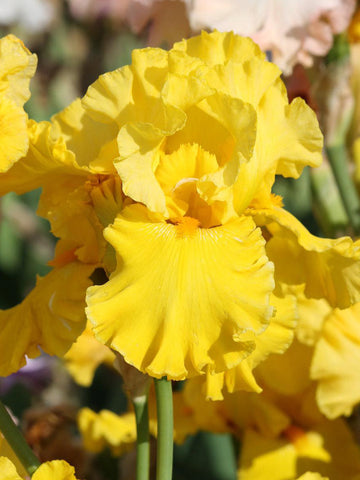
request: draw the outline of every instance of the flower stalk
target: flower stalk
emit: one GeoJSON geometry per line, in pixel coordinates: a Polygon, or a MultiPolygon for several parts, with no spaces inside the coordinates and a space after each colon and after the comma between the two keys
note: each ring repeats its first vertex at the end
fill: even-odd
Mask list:
{"type": "Polygon", "coordinates": [[[173,462],[173,408],[172,383],[164,377],[163,378],[154,380],[155,385],[157,408],[158,433],[157,448],[157,465],[156,480],[171,480],[172,476],[173,462]]]}
{"type": "Polygon", "coordinates": [[[136,480],[149,480],[150,462],[150,447],[149,426],[148,403],[148,396],[147,394],[133,399],[133,403],[135,412],[137,435],[137,439],[136,443],[137,447],[136,470],[136,480]]]}
{"type": "Polygon", "coordinates": [[[0,430],[14,452],[30,476],[35,472],[40,465],[40,462],[25,440],[19,429],[11,417],[9,413],[1,401],[0,402],[0,430]]]}
{"type": "Polygon", "coordinates": [[[336,145],[328,146],[326,150],[339,190],[341,196],[353,230],[356,235],[360,234],[360,201],[353,181],[350,174],[347,159],[347,154],[345,144],[343,143],[336,145]]]}

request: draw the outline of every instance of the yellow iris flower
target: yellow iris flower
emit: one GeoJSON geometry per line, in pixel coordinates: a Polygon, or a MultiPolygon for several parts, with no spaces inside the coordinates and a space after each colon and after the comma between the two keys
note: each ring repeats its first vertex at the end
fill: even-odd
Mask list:
{"type": "Polygon", "coordinates": [[[280,270],[279,281],[293,284],[306,283],[308,296],[326,296],[331,303],[344,307],[355,301],[358,295],[359,251],[348,238],[335,241],[317,239],[281,207],[281,202],[270,193],[275,174],[298,177],[305,165],[318,166],[321,160],[322,138],[314,114],[301,99],[296,99],[289,106],[278,68],[269,63],[253,42],[230,34],[216,32],[180,42],[169,53],[158,49],[135,51],[131,66],[104,75],[90,87],[81,104],[92,120],[115,130],[119,154],[114,164],[126,196],[132,200],[104,231],[105,238],[116,252],[116,267],[107,283],[87,289],[87,313],[97,338],[122,354],[127,362],[155,377],[167,376],[177,380],[203,373],[217,374],[243,364],[242,384],[256,390],[250,370],[272,350],[284,351],[291,341],[292,317],[277,340],[264,341],[261,353],[260,340],[273,320],[274,263],[276,279],[278,262],[297,272],[294,278],[280,270]],[[274,244],[278,239],[304,260],[298,271],[285,255],[270,249],[270,262],[266,242],[274,244]],[[347,264],[354,273],[345,278],[339,273],[347,264]]]}
{"type": "MultiPolygon", "coordinates": [[[[88,90],[87,94],[53,117],[51,122],[29,123],[30,152],[0,176],[0,194],[12,190],[19,193],[42,186],[39,213],[50,221],[53,233],[59,238],[51,272],[57,300],[67,281],[66,270],[75,269],[79,287],[72,290],[77,299],[71,312],[66,302],[61,305],[61,319],[57,313],[46,338],[41,337],[44,327],[30,308],[27,339],[20,348],[7,341],[14,354],[10,364],[0,362],[0,374],[6,374],[22,365],[25,354],[32,356],[38,345],[50,353],[63,354],[85,325],[82,299],[94,268],[100,268],[107,274],[87,290],[87,315],[97,339],[121,354],[128,363],[155,377],[167,376],[177,380],[201,374],[220,375],[229,370],[225,381],[230,389],[241,388],[259,391],[251,370],[271,352],[283,352],[292,341],[296,312],[290,296],[281,294],[282,284],[305,285],[306,296],[317,298],[326,297],[331,305],[344,308],[359,300],[360,248],[349,239],[328,240],[315,238],[293,217],[281,208],[281,200],[270,192],[276,174],[298,178],[305,165],[316,166],[321,162],[322,137],[315,115],[302,99],[296,99],[289,105],[278,67],[266,61],[265,56],[251,40],[229,33],[204,33],[174,45],[173,50],[147,49],[134,51],[131,65],[103,75],[88,90]]],[[[53,316],[54,292],[43,291],[39,285],[33,293],[53,316]]],[[[0,325],[16,324],[17,311],[0,312],[0,325]]],[[[212,394],[222,395],[219,381],[212,394]]],[[[22,306],[31,305],[32,296],[22,306]]]]}

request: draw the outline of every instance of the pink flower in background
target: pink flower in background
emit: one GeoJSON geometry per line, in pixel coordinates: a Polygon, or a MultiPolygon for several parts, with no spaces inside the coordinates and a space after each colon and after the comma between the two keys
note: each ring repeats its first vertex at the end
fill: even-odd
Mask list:
{"type": "Polygon", "coordinates": [[[129,3],[131,3],[131,0],[68,0],[70,11],[75,18],[82,20],[93,20],[104,17],[109,17],[116,21],[123,21],[125,18],[129,3]]]}
{"type": "Polygon", "coordinates": [[[159,46],[166,43],[170,46],[175,42],[191,34],[188,17],[188,9],[192,3],[192,0],[68,0],[71,14],[76,18],[87,21],[106,17],[111,19],[116,22],[123,22],[128,24],[134,33],[139,34],[148,27],[148,31],[147,44],[151,46],[159,46]]]}
{"type": "Polygon", "coordinates": [[[149,24],[148,38],[147,43],[151,46],[159,46],[166,42],[170,46],[175,42],[181,40],[182,38],[190,36],[191,32],[188,17],[188,12],[192,4],[192,0],[130,0],[128,5],[127,16],[127,20],[135,33],[139,33],[149,24]]]}
{"type": "Polygon", "coordinates": [[[215,0],[193,0],[192,6],[189,10],[190,24],[193,30],[208,29],[217,29],[221,31],[227,31],[231,30],[242,35],[249,36],[260,45],[262,49],[271,51],[273,61],[287,74],[291,73],[293,67],[296,63],[300,63],[307,67],[312,65],[312,56],[324,56],[332,46],[334,34],[342,32],[348,25],[355,7],[355,0],[215,0]]]}

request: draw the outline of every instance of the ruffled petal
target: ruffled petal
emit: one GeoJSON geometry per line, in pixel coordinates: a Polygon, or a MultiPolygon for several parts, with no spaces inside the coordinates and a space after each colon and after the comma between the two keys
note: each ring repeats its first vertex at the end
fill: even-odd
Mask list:
{"type": "Polygon", "coordinates": [[[77,99],[63,110],[52,117],[51,121],[52,125],[51,134],[53,141],[62,141],[78,166],[83,168],[93,173],[106,174],[116,173],[113,163],[119,156],[117,141],[118,128],[116,123],[108,124],[104,124],[93,120],[84,108],[80,99],[77,99]]]}
{"type": "Polygon", "coordinates": [[[131,116],[131,110],[130,106],[133,102],[132,90],[133,84],[133,75],[130,67],[126,66],[111,72],[105,73],[99,77],[97,81],[90,85],[85,96],[82,98],[82,105],[90,116],[95,120],[101,123],[110,124],[114,122],[123,124],[124,118],[129,118],[129,113],[131,116]],[[121,95],[118,94],[121,90],[121,95]]]}
{"type": "Polygon", "coordinates": [[[30,51],[26,49],[22,41],[12,35],[9,35],[0,39],[0,142],[1,146],[0,155],[0,173],[6,172],[21,158],[26,155],[29,144],[27,129],[27,116],[23,108],[23,104],[27,101],[30,95],[29,87],[30,79],[34,75],[37,62],[36,55],[32,55],[30,51]]]}
{"type": "MultiPolygon", "coordinates": [[[[213,400],[223,400],[223,395],[222,390],[226,388],[228,392],[232,393],[240,390],[260,393],[262,389],[257,382],[253,370],[267,358],[271,354],[282,354],[274,356],[280,359],[291,344],[294,336],[294,330],[297,324],[298,315],[295,300],[292,295],[279,295],[279,296],[272,294],[270,303],[275,307],[275,315],[271,320],[265,331],[256,338],[256,347],[253,352],[237,366],[220,374],[207,374],[206,379],[206,398],[213,400]]],[[[263,368],[269,363],[268,359],[263,368]]]]}
{"type": "Polygon", "coordinates": [[[61,239],[57,244],[56,249],[55,262],[51,263],[56,266],[57,258],[67,252],[73,252],[76,258],[85,263],[97,264],[101,262],[106,250],[106,243],[103,237],[103,226],[96,214],[96,210],[91,201],[91,190],[97,188],[96,184],[93,186],[82,177],[69,177],[65,175],[56,181],[56,176],[53,177],[44,185],[37,213],[50,221],[52,234],[61,239]]]}
{"type": "Polygon", "coordinates": [[[69,465],[66,461],[62,460],[53,460],[44,463],[36,470],[32,477],[32,480],[77,480],[75,476],[75,470],[73,466],[69,465]]]}
{"type": "Polygon", "coordinates": [[[78,179],[82,176],[87,176],[88,172],[77,165],[73,156],[66,148],[62,139],[52,140],[50,136],[51,124],[48,122],[43,122],[37,123],[30,120],[28,123],[29,150],[26,156],[14,164],[7,172],[0,175],[0,195],[13,191],[19,194],[38,188],[52,179],[58,182],[59,174],[67,175],[78,179]]]}
{"type": "Polygon", "coordinates": [[[354,242],[348,237],[333,239],[320,238],[313,235],[293,216],[281,208],[276,207],[266,210],[251,211],[258,225],[265,226],[272,237],[267,243],[267,253],[275,265],[275,277],[281,282],[291,285],[300,285],[305,284],[305,296],[312,298],[325,298],[333,307],[346,308],[360,300],[360,241],[354,242]]]}
{"type": "Polygon", "coordinates": [[[37,64],[37,59],[36,55],[31,53],[24,45],[22,41],[13,35],[9,35],[0,39],[0,95],[12,100],[16,105],[21,106],[30,98],[29,83],[35,72],[37,64]]]}
{"type": "Polygon", "coordinates": [[[40,354],[39,347],[51,355],[63,355],[72,343],[85,327],[85,315],[84,310],[86,289],[92,282],[88,279],[95,267],[74,262],[61,268],[55,269],[45,277],[38,278],[36,287],[25,299],[22,303],[8,310],[0,311],[1,336],[0,341],[1,358],[0,365],[0,375],[5,376],[18,370],[26,363],[25,356],[33,358],[40,354]]]}
{"type": "Polygon", "coordinates": [[[319,408],[327,417],[332,419],[342,415],[350,415],[354,407],[360,400],[360,372],[359,368],[360,360],[360,303],[345,310],[335,309],[325,322],[321,337],[316,345],[311,366],[311,378],[318,381],[316,396],[319,408]]]}
{"type": "Polygon", "coordinates": [[[268,303],[273,286],[272,267],[264,254],[262,236],[249,219],[239,219],[224,226],[208,229],[199,229],[196,222],[181,222],[177,225],[170,224],[152,215],[141,205],[126,207],[117,218],[112,226],[105,230],[105,237],[118,253],[117,268],[106,284],[89,288],[87,315],[93,324],[96,337],[123,355],[126,361],[142,371],[157,377],[165,375],[173,379],[182,379],[202,372],[207,365],[213,370],[221,371],[238,363],[254,349],[256,336],[264,330],[272,314],[272,308],[268,303]]]}
{"type": "Polygon", "coordinates": [[[141,123],[140,122],[128,123],[121,128],[117,137],[120,159],[114,163],[117,171],[123,183],[123,192],[134,200],[146,204],[150,210],[166,214],[165,201],[164,193],[161,190],[155,178],[154,171],[156,167],[154,164],[154,155],[166,137],[172,134],[184,126],[186,118],[185,113],[174,107],[161,103],[163,112],[157,114],[163,119],[157,123],[163,123],[162,127],[157,127],[155,122],[141,123]]]}
{"type": "MultiPolygon", "coordinates": [[[[249,103],[257,108],[263,96],[281,75],[281,70],[275,65],[269,62],[265,62],[262,56],[255,56],[241,63],[237,63],[232,60],[227,61],[224,65],[217,65],[215,68],[207,70],[206,75],[207,80],[213,89],[240,99],[245,102],[249,103]],[[233,81],[236,77],[236,82],[233,81]]],[[[285,96],[284,103],[287,100],[285,96]]]]}
{"type": "Polygon", "coordinates": [[[237,62],[244,62],[255,56],[265,59],[265,55],[255,43],[248,38],[241,37],[236,35],[232,32],[220,32],[216,31],[209,33],[202,31],[200,35],[174,44],[173,49],[186,52],[190,56],[199,58],[207,64],[211,66],[219,64],[223,64],[230,60],[237,62]]]}

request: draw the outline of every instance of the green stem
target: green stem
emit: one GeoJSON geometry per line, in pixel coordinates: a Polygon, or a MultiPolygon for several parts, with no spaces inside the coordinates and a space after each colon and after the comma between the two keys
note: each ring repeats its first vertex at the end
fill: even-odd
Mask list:
{"type": "Polygon", "coordinates": [[[346,149],[344,144],[337,144],[339,145],[327,146],[327,155],[333,171],[335,179],[339,189],[344,205],[346,211],[349,217],[351,225],[355,234],[360,234],[360,202],[355,185],[352,179],[348,168],[347,155],[346,149]]]}
{"type": "Polygon", "coordinates": [[[0,400],[0,430],[19,460],[30,475],[34,473],[40,465],[40,462],[25,440],[19,429],[16,425],[2,402],[0,400]]]}
{"type": "Polygon", "coordinates": [[[172,480],[173,460],[173,407],[172,386],[171,381],[168,381],[165,377],[161,379],[155,379],[155,385],[157,408],[158,429],[157,452],[157,467],[156,480],[172,480]]]}
{"type": "Polygon", "coordinates": [[[349,227],[350,221],[344,207],[343,201],[341,197],[335,180],[334,175],[327,158],[324,158],[322,164],[317,168],[311,169],[311,185],[315,201],[313,207],[316,218],[325,236],[332,237],[344,236],[349,227]]]}
{"type": "Polygon", "coordinates": [[[150,452],[149,429],[148,400],[148,396],[147,394],[140,397],[134,397],[133,402],[135,412],[137,432],[137,447],[136,470],[136,480],[149,480],[150,462],[150,452]]]}

